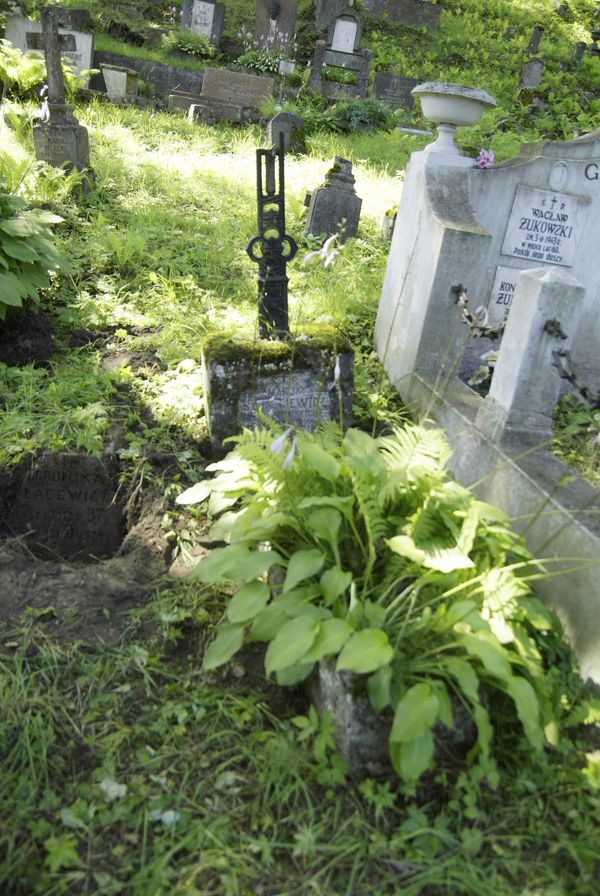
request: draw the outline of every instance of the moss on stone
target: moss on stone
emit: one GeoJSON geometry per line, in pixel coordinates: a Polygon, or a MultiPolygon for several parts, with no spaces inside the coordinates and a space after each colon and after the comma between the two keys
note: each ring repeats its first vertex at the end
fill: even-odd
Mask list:
{"type": "Polygon", "coordinates": [[[284,362],[288,361],[301,366],[303,362],[313,364],[315,354],[330,353],[339,353],[353,351],[349,341],[331,326],[325,325],[305,326],[301,331],[292,334],[290,340],[263,340],[239,334],[210,334],[203,342],[202,349],[206,361],[217,363],[234,364],[238,362],[245,367],[259,364],[262,370],[271,363],[278,367],[284,362]]]}

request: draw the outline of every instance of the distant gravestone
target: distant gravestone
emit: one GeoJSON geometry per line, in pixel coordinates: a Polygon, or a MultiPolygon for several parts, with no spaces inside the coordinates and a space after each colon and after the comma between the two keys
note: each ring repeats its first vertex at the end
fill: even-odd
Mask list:
{"type": "Polygon", "coordinates": [[[200,103],[202,99],[200,94],[187,91],[177,90],[171,90],[168,97],[168,103],[167,108],[169,112],[183,112],[187,114],[192,105],[200,103]]]}
{"type": "Polygon", "coordinates": [[[354,53],[358,48],[360,41],[360,30],[358,17],[353,15],[346,14],[337,17],[332,26],[332,33],[330,39],[331,50],[337,52],[350,53],[354,53]]]}
{"type": "Polygon", "coordinates": [[[122,514],[115,501],[118,481],[114,473],[104,461],[88,455],[74,454],[48,454],[25,463],[18,472],[19,483],[14,500],[4,521],[4,529],[15,535],[25,535],[29,543],[40,546],[62,558],[101,558],[113,555],[119,547],[124,533],[122,514]]]}
{"type": "MultiPolygon", "coordinates": [[[[87,10],[80,10],[61,8],[59,33],[65,37],[61,45],[61,54],[71,62],[77,74],[92,68],[93,62],[93,36],[91,32],[92,23],[87,10]]],[[[22,15],[8,14],[6,18],[5,38],[11,42],[13,46],[23,51],[30,50],[43,50],[42,23],[28,19],[22,15]]]]}
{"type": "Polygon", "coordinates": [[[306,143],[304,123],[301,118],[293,113],[287,112],[278,112],[269,122],[267,128],[267,142],[269,146],[279,146],[280,134],[283,134],[284,142],[284,151],[297,154],[303,154],[306,150],[306,143]]]}
{"type": "Polygon", "coordinates": [[[258,120],[260,108],[273,93],[274,81],[272,77],[252,75],[220,69],[206,69],[203,77],[200,101],[190,106],[188,114],[190,121],[200,120],[208,123],[220,120],[239,122],[258,120]]]}
{"type": "Polygon", "coordinates": [[[581,61],[584,55],[587,48],[587,44],[584,41],[576,43],[573,55],[573,59],[574,63],[578,65],[581,61]]]}
{"type": "Polygon", "coordinates": [[[362,201],[356,194],[354,187],[355,180],[353,175],[351,162],[336,156],[333,167],[326,174],[325,184],[313,191],[311,196],[307,222],[304,233],[312,235],[331,235],[337,233],[340,242],[344,242],[347,238],[356,236],[361,209],[362,201]]]}
{"type": "Polygon", "coordinates": [[[442,6],[421,0],[364,0],[364,11],[374,16],[387,16],[392,20],[413,27],[425,27],[431,31],[436,29],[439,23],[442,6]]]}
{"type": "Polygon", "coordinates": [[[191,11],[190,22],[190,30],[194,33],[207,37],[215,47],[219,46],[223,29],[225,8],[224,3],[214,2],[209,2],[209,0],[194,0],[191,11]]]}
{"type": "Polygon", "coordinates": [[[310,89],[322,95],[337,98],[347,96],[362,98],[367,96],[372,50],[360,50],[359,45],[362,34],[362,18],[350,7],[346,7],[341,15],[336,18],[329,28],[328,41],[317,40],[310,74],[309,85],[310,89]],[[336,77],[330,77],[331,71],[335,74],[337,70],[344,75],[343,81],[336,77]],[[354,78],[354,83],[346,80],[350,72],[354,78]]]}
{"type": "Polygon", "coordinates": [[[59,7],[44,7],[40,12],[43,32],[47,77],[47,99],[45,103],[45,114],[38,124],[33,126],[33,136],[36,159],[57,167],[65,166],[82,170],[89,167],[89,143],[87,129],[79,124],[66,104],[61,58],[61,46],[63,38],[58,27],[65,22],[64,13],[68,12],[59,7]]]}
{"type": "Polygon", "coordinates": [[[400,77],[388,73],[380,72],[376,72],[374,76],[373,93],[374,98],[389,105],[392,109],[403,108],[409,110],[413,108],[414,102],[414,98],[411,93],[412,89],[420,83],[417,79],[400,77]]]}
{"type": "Polygon", "coordinates": [[[134,103],[138,95],[139,88],[138,75],[137,71],[128,67],[112,65],[103,63],[100,67],[104,78],[107,93],[110,99],[114,102],[130,102],[134,103]]]}
{"type": "Polygon", "coordinates": [[[256,8],[254,38],[260,48],[286,51],[292,43],[296,28],[297,0],[256,0],[256,8]]]}
{"type": "Polygon", "coordinates": [[[337,17],[346,9],[353,6],[354,4],[345,0],[316,0],[315,5],[315,31],[319,34],[327,29],[328,30],[337,17]]]}
{"type": "Polygon", "coordinates": [[[544,62],[540,59],[532,59],[525,63],[522,70],[520,87],[527,89],[535,89],[541,85],[542,77],[544,70],[544,62]]]}
{"type": "Polygon", "coordinates": [[[544,33],[544,29],[538,25],[534,29],[529,43],[525,51],[525,55],[535,55],[539,50],[540,43],[544,33]]]}

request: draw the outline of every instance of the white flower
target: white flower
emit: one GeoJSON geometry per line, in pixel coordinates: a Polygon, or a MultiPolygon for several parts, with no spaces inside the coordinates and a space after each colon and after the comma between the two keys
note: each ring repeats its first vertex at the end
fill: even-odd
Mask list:
{"type": "Polygon", "coordinates": [[[150,812],[150,820],[156,822],[160,822],[166,827],[171,827],[175,825],[180,818],[180,813],[174,810],[168,810],[164,811],[158,810],[154,810],[150,812]]]}
{"type": "Polygon", "coordinates": [[[293,438],[291,447],[287,454],[283,464],[283,469],[288,469],[291,465],[295,453],[296,447],[296,440],[293,438]]]}
{"type": "Polygon", "coordinates": [[[120,784],[112,779],[106,778],[100,782],[100,788],[104,793],[108,801],[119,799],[125,796],[127,792],[127,786],[124,784],[120,784]]]}
{"type": "Polygon", "coordinates": [[[273,442],[270,447],[271,452],[275,454],[280,454],[283,450],[284,445],[288,437],[292,431],[292,427],[289,427],[286,431],[273,442]]]}

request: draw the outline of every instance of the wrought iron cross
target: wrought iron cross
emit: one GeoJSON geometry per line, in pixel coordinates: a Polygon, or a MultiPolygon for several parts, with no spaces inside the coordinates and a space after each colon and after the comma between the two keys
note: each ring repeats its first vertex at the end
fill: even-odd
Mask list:
{"type": "Polygon", "coordinates": [[[285,233],[284,144],[284,134],[280,133],[278,147],[257,150],[257,181],[258,235],[251,239],[246,250],[251,259],[259,265],[258,280],[258,321],[260,338],[289,339],[288,310],[288,279],[286,271],[287,261],[293,259],[298,249],[295,239],[285,233]]]}

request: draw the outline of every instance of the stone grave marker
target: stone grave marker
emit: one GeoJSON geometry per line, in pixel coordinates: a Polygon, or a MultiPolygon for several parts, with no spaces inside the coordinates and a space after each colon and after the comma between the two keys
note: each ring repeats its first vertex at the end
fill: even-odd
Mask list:
{"type": "MultiPolygon", "coordinates": [[[[69,59],[78,74],[93,67],[93,35],[91,31],[92,25],[88,10],[81,10],[61,8],[59,33],[65,37],[61,45],[61,55],[69,59]]],[[[34,21],[18,14],[8,14],[6,18],[5,38],[11,42],[13,46],[23,51],[30,50],[44,50],[44,45],[42,33],[42,22],[34,21]]]]}
{"type": "Polygon", "coordinates": [[[529,44],[525,50],[525,55],[535,55],[539,50],[540,43],[544,33],[543,27],[536,25],[532,33],[529,44]]]}
{"type": "Polygon", "coordinates": [[[542,77],[544,70],[544,61],[540,59],[536,58],[526,62],[523,67],[521,77],[520,87],[527,89],[535,89],[541,85],[542,77]]]}
{"type": "Polygon", "coordinates": [[[194,33],[207,37],[216,48],[220,45],[221,35],[223,30],[225,7],[223,3],[215,2],[210,2],[210,0],[193,0],[190,19],[190,30],[194,33]]]}
{"type": "Polygon", "coordinates": [[[293,42],[296,26],[297,0],[256,0],[254,37],[261,48],[286,51],[293,42]]]}
{"type": "Polygon", "coordinates": [[[110,99],[114,102],[126,102],[135,103],[139,91],[138,75],[137,71],[128,67],[113,65],[102,63],[100,66],[105,83],[107,93],[110,99]]]}
{"type": "Polygon", "coordinates": [[[334,98],[348,96],[363,98],[367,95],[369,74],[372,55],[372,51],[358,49],[362,33],[362,19],[352,8],[348,7],[330,25],[328,41],[317,40],[311,70],[309,85],[310,89],[325,96],[329,96],[334,98]],[[354,74],[357,83],[342,83],[326,77],[329,69],[337,69],[354,74]]]}
{"type": "Polygon", "coordinates": [[[189,106],[189,121],[199,119],[206,122],[221,120],[236,122],[243,122],[251,120],[258,120],[260,108],[266,99],[273,95],[274,79],[271,77],[252,75],[220,69],[206,69],[203,77],[200,101],[189,106]]]}
{"type": "Polygon", "coordinates": [[[581,41],[576,43],[573,54],[573,61],[577,66],[581,61],[587,48],[587,42],[581,41]]]}
{"type": "Polygon", "coordinates": [[[293,113],[287,112],[278,112],[269,122],[267,128],[267,144],[270,146],[279,146],[279,135],[283,133],[284,143],[284,151],[302,155],[306,150],[306,143],[304,123],[301,118],[293,113]]]}
{"type": "Polygon", "coordinates": [[[183,112],[187,115],[192,105],[201,103],[202,99],[200,94],[187,91],[173,89],[169,92],[167,108],[169,112],[183,112]]]}
{"type": "Polygon", "coordinates": [[[18,483],[13,501],[3,522],[4,531],[16,535],[24,535],[32,546],[40,546],[64,559],[75,558],[84,559],[111,557],[118,549],[124,536],[124,523],[121,511],[114,499],[118,485],[118,476],[103,460],[84,454],[63,453],[59,454],[45,454],[39,458],[25,462],[17,472],[18,483]]]}
{"type": "Polygon", "coordinates": [[[373,93],[373,97],[378,100],[387,104],[393,109],[403,108],[407,110],[412,110],[414,103],[414,99],[411,93],[412,89],[420,82],[416,79],[398,76],[383,72],[375,72],[374,76],[373,93]]]}
{"type": "Polygon", "coordinates": [[[332,168],[327,172],[325,182],[322,186],[313,191],[310,200],[307,223],[304,234],[329,236],[338,233],[339,242],[343,243],[347,238],[356,236],[362,202],[354,190],[355,179],[353,175],[351,162],[336,156],[332,168]]]}
{"type": "Polygon", "coordinates": [[[322,0],[316,0],[315,5],[315,29],[318,34],[329,29],[334,21],[339,16],[346,10],[354,6],[352,0],[322,0]]]}
{"type": "Polygon", "coordinates": [[[364,0],[364,11],[374,16],[388,17],[392,20],[416,28],[425,27],[432,32],[438,27],[442,6],[438,4],[434,4],[423,0],[364,0]]]}
{"type": "Polygon", "coordinates": [[[44,7],[40,12],[43,32],[47,73],[47,89],[46,114],[43,120],[33,127],[33,136],[36,159],[57,167],[66,166],[82,170],[89,167],[89,143],[87,129],[80,125],[67,106],[65,100],[65,89],[61,61],[61,49],[62,37],[58,27],[66,21],[64,17],[65,10],[59,7],[44,7]]]}

